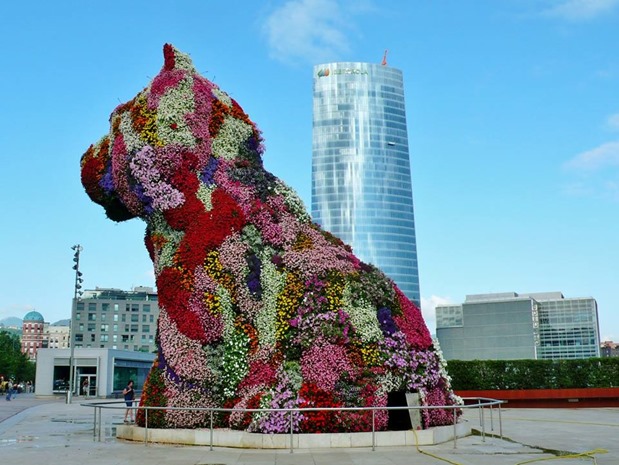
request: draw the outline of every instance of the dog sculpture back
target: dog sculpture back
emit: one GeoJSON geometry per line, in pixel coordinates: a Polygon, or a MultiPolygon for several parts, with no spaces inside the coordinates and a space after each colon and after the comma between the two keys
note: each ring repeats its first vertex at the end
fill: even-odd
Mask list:
{"type": "MultiPolygon", "coordinates": [[[[312,222],[297,194],[262,167],[262,135],[238,104],[225,93],[196,72],[190,59],[170,45],[164,45],[164,66],[148,87],[130,101],[117,107],[110,116],[111,131],[84,154],[81,161],[83,186],[92,200],[104,207],[109,218],[118,222],[138,216],[146,222],[145,243],[154,264],[160,311],[157,332],[158,354],[145,384],[141,401],[144,406],[255,408],[386,406],[389,392],[418,391],[425,405],[453,405],[458,401],[451,391],[440,353],[436,351],[419,309],[379,270],[358,260],[347,245],[312,222]]],[[[364,431],[371,429],[371,412],[307,412],[293,416],[296,432],[364,431]]],[[[264,432],[289,432],[289,416],[282,412],[234,413],[216,417],[221,426],[264,432]]],[[[205,412],[156,411],[149,416],[149,427],[200,427],[210,420],[205,412]]],[[[424,426],[452,423],[453,412],[439,409],[424,412],[424,426]]],[[[387,411],[378,411],[376,422],[378,429],[387,428],[387,411]]]]}

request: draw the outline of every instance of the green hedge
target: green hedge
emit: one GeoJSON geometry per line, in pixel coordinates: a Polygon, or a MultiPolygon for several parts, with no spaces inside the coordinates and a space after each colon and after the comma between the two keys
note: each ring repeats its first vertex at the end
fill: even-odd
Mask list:
{"type": "Polygon", "coordinates": [[[452,360],[448,362],[447,370],[452,379],[452,387],[456,390],[518,389],[544,389],[567,388],[606,387],[619,387],[619,358],[590,358],[592,359],[564,360],[477,360],[470,361],[452,360]]]}

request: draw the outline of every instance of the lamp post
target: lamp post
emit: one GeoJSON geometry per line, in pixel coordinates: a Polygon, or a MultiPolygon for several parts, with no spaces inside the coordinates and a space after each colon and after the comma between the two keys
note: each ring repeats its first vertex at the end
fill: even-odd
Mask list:
{"type": "Polygon", "coordinates": [[[69,386],[67,396],[67,403],[70,404],[72,400],[74,385],[74,370],[75,362],[74,358],[75,342],[75,332],[74,328],[75,324],[75,318],[77,303],[83,293],[81,289],[83,280],[82,274],[79,270],[79,264],[80,254],[83,249],[81,245],[78,244],[71,247],[74,252],[73,260],[74,264],[72,268],[75,272],[74,299],[73,297],[70,325],[70,337],[69,342],[70,346],[69,375],[69,386]]]}

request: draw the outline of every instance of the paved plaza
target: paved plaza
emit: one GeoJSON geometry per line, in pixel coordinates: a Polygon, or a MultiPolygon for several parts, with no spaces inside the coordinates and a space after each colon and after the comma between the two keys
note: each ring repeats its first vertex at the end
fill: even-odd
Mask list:
{"type": "MultiPolygon", "coordinates": [[[[517,409],[503,408],[501,412],[503,440],[499,438],[498,412],[495,408],[491,419],[489,413],[484,416],[485,438],[478,434],[457,440],[455,449],[453,442],[421,447],[396,447],[337,449],[283,450],[248,450],[216,447],[212,452],[208,446],[175,446],[127,442],[114,439],[115,427],[123,423],[123,410],[107,410],[102,417],[102,441],[93,435],[93,408],[79,405],[88,401],[78,398],[68,406],[62,398],[37,399],[33,394],[22,394],[10,402],[0,399],[0,460],[5,463],[81,465],[113,464],[152,465],[257,465],[277,464],[320,465],[325,464],[366,465],[390,465],[394,464],[435,465],[448,463],[455,465],[523,465],[527,463],[549,463],[555,465],[577,465],[582,464],[619,465],[619,409],[608,408],[592,409],[517,409]]],[[[467,410],[463,417],[475,430],[480,431],[480,416],[476,410],[467,410]]]]}

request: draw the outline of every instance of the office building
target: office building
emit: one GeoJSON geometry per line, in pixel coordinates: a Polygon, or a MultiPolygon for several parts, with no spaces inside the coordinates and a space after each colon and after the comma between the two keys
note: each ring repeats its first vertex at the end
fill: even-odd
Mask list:
{"type": "Polygon", "coordinates": [[[70,320],[61,320],[52,324],[45,323],[43,335],[43,348],[69,348],[70,330],[70,320]]]}
{"type": "Polygon", "coordinates": [[[73,325],[75,348],[103,348],[147,352],[154,352],[156,348],[155,339],[156,327],[159,311],[157,295],[151,287],[136,287],[131,291],[126,291],[115,289],[96,288],[95,290],[86,290],[81,298],[73,301],[75,319],[73,325]]]}
{"type": "Polygon", "coordinates": [[[352,246],[354,253],[362,260],[378,267],[390,277],[411,300],[420,303],[419,280],[408,142],[402,72],[386,65],[352,62],[340,62],[314,66],[313,96],[312,215],[314,221],[352,246]]]}
{"type": "Polygon", "coordinates": [[[559,292],[520,294],[509,292],[490,294],[468,295],[462,305],[442,305],[436,307],[436,333],[445,358],[451,360],[495,359],[499,360],[516,359],[571,359],[600,357],[600,343],[597,304],[594,298],[566,298],[559,292]]]}

